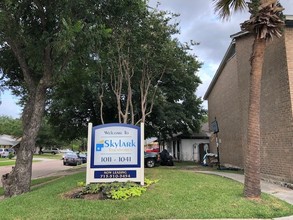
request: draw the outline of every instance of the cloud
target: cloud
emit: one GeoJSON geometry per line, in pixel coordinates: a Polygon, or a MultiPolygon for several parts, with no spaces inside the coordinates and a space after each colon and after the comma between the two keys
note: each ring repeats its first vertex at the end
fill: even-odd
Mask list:
{"type": "Polygon", "coordinates": [[[21,111],[20,107],[16,104],[18,101],[18,100],[16,97],[12,96],[10,92],[8,91],[4,91],[6,92],[2,93],[0,98],[2,103],[0,105],[0,115],[7,116],[9,116],[13,118],[19,118],[21,113],[21,111]]]}

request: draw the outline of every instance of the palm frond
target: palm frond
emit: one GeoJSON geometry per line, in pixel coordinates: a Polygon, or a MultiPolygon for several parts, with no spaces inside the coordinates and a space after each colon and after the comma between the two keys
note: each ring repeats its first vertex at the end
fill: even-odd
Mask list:
{"type": "Polygon", "coordinates": [[[284,24],[282,12],[284,9],[279,2],[280,1],[274,0],[266,0],[268,1],[263,1],[259,6],[257,12],[253,13],[254,9],[252,9],[252,5],[249,5],[249,10],[251,14],[251,16],[249,20],[241,24],[242,31],[243,30],[248,31],[255,34],[257,38],[261,39],[265,39],[269,40],[273,38],[273,36],[280,37],[282,36],[282,30],[284,26],[284,24]]]}
{"type": "Polygon", "coordinates": [[[221,19],[226,20],[230,18],[231,16],[232,12],[241,11],[247,8],[247,4],[246,4],[245,0],[213,0],[215,11],[215,13],[217,13],[221,19]]]}

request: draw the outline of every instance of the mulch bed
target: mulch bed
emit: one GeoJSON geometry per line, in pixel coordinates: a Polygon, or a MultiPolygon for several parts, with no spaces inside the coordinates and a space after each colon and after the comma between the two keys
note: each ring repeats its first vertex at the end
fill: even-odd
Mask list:
{"type": "Polygon", "coordinates": [[[82,190],[82,187],[77,188],[73,189],[70,191],[62,194],[62,198],[67,199],[76,199],[93,200],[104,200],[106,199],[102,193],[92,194],[81,194],[82,190]]]}

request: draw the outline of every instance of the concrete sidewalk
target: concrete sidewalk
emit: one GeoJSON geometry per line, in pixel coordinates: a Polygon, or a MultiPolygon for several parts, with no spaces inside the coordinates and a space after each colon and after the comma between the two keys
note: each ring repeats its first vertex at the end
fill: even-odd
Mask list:
{"type": "MultiPolygon", "coordinates": [[[[293,190],[280,186],[279,185],[270,183],[265,181],[261,181],[261,188],[262,192],[269,194],[278,198],[292,205],[293,205],[293,190]]],[[[244,183],[244,175],[240,174],[230,173],[226,172],[206,171],[199,171],[197,172],[202,173],[216,175],[221,176],[227,178],[232,179],[239,182],[244,183]]],[[[274,220],[293,220],[293,216],[287,216],[289,217],[274,218],[274,220]]],[[[228,219],[231,220],[233,219],[228,219]]]]}

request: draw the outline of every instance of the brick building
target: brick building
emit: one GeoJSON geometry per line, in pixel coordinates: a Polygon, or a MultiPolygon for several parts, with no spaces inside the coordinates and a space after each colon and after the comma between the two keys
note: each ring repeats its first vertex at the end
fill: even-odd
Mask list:
{"type": "MultiPolygon", "coordinates": [[[[286,182],[293,183],[293,16],[286,16],[286,25],[282,38],[268,42],[264,60],[261,94],[261,114],[260,118],[261,140],[261,172],[263,177],[271,178],[286,182]]],[[[247,138],[248,106],[250,70],[250,58],[253,41],[253,36],[247,33],[241,32],[231,36],[232,41],[210,85],[205,95],[204,99],[208,100],[209,118],[210,124],[216,116],[218,122],[220,131],[218,135],[221,141],[220,148],[220,160],[222,165],[227,165],[244,168],[244,148],[247,138]]],[[[211,147],[210,151],[216,153],[215,141],[211,140],[211,147]]]]}

